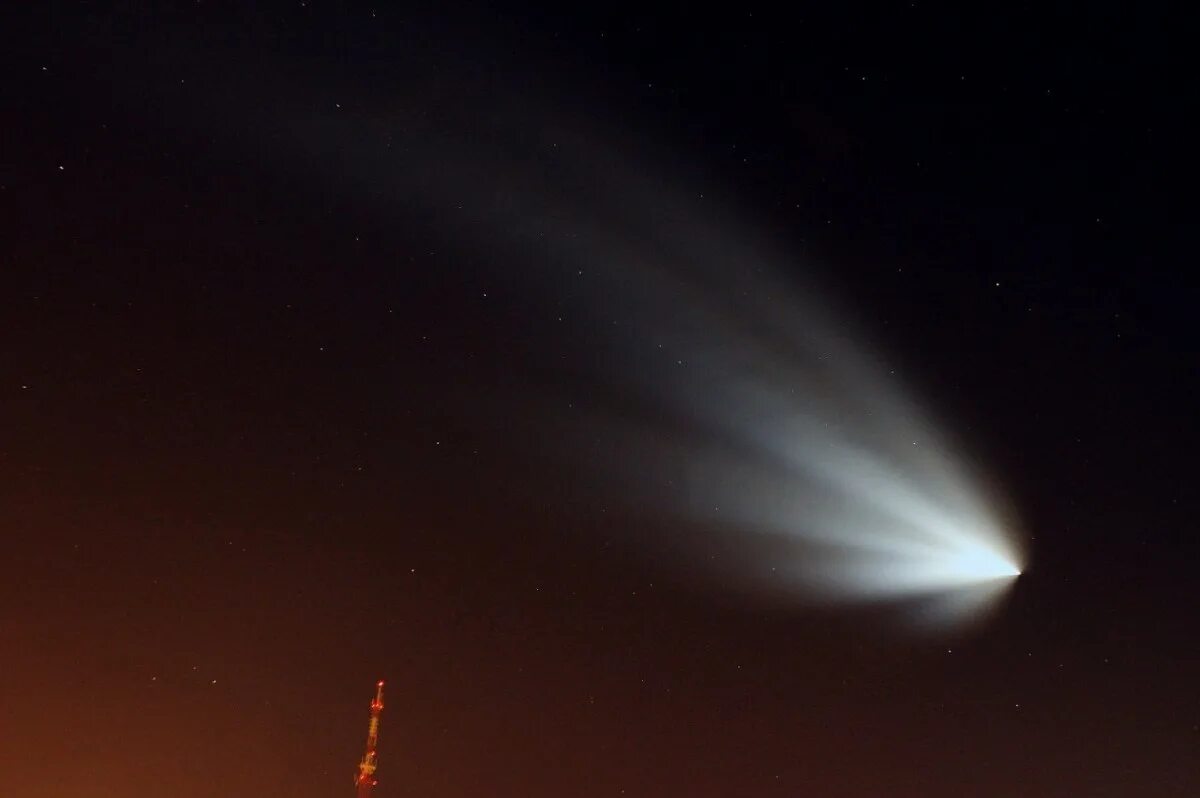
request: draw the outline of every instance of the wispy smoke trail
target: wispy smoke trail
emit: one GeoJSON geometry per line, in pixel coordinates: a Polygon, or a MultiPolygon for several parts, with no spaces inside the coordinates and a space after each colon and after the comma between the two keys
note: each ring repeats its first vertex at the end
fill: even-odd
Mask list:
{"type": "Polygon", "coordinates": [[[566,315],[565,325],[584,332],[590,346],[578,369],[596,390],[567,404],[528,376],[526,402],[541,403],[545,425],[564,423],[554,453],[594,470],[631,503],[675,519],[670,549],[699,558],[715,544],[724,554],[710,569],[716,583],[823,600],[864,601],[927,598],[925,617],[948,622],[973,617],[1001,593],[1023,566],[1013,527],[1002,503],[822,290],[798,283],[796,258],[764,242],[736,214],[654,165],[661,159],[642,144],[611,145],[608,137],[510,92],[441,86],[443,102],[382,96],[352,107],[302,113],[282,94],[261,114],[272,159],[308,163],[327,184],[375,196],[381,214],[418,215],[456,247],[495,269],[494,276],[566,315]]]}

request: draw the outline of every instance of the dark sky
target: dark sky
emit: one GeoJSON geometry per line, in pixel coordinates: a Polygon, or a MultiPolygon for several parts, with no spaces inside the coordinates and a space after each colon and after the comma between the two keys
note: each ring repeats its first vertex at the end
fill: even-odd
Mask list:
{"type": "MultiPolygon", "coordinates": [[[[314,3],[44,4],[8,16],[0,140],[0,510],[0,794],[27,797],[350,795],[374,680],[388,679],[377,796],[923,796],[1192,796],[1200,794],[1200,647],[1196,472],[1200,377],[1183,176],[1188,80],[1176,18],[1146,6],[861,4],[647,8],[335,4],[314,3]],[[624,301],[619,287],[572,279],[571,250],[538,243],[617,229],[630,252],[652,252],[665,220],[638,214],[658,193],[702,192],[789,256],[796,280],[818,279],[990,472],[1021,516],[1030,565],[994,618],[969,632],[909,635],[880,612],[755,600],[630,541],[690,537],[685,523],[661,515],[652,489],[620,505],[594,467],[637,469],[609,451],[561,444],[605,434],[576,405],[631,415],[613,376],[626,372],[621,339],[591,320],[624,301]],[[602,200],[595,176],[627,168],[658,189],[602,200]],[[559,220],[508,236],[497,218],[559,220]]],[[[751,288],[756,275],[730,268],[710,279],[751,288]]],[[[675,418],[658,419],[667,438],[687,436],[675,418]]]]}

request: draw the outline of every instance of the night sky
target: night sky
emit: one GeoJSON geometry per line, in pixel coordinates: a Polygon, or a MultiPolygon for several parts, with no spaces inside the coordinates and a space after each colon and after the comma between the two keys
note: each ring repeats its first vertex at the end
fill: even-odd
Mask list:
{"type": "MultiPolygon", "coordinates": [[[[350,796],[375,680],[388,680],[376,796],[949,798],[1200,796],[1200,597],[1196,452],[1200,450],[1200,352],[1184,172],[1191,81],[1178,20],[1149,6],[889,3],[696,8],[310,3],[41,3],[0,17],[7,34],[0,124],[0,795],[28,798],[350,796]],[[912,629],[889,603],[836,602],[778,582],[805,550],[768,546],[714,495],[734,462],[754,461],[787,494],[787,472],[720,421],[774,442],[786,435],[722,388],[753,368],[764,396],[828,420],[874,398],[839,394],[824,349],[805,362],[782,331],[820,316],[832,340],[852,339],[922,409],[1009,510],[1027,568],[986,619],[961,627],[912,629]],[[703,451],[713,484],[687,483],[703,451]],[[727,309],[711,326],[699,306],[727,309]]],[[[760,488],[750,479],[729,491],[754,504],[760,488]]]]}

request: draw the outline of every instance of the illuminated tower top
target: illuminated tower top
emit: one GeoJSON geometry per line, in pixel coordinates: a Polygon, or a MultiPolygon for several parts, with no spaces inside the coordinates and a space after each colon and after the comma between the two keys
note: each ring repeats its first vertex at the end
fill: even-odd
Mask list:
{"type": "Polygon", "coordinates": [[[357,798],[370,798],[373,788],[378,783],[374,775],[377,767],[377,747],[380,719],[383,708],[383,691],[384,683],[381,679],[377,684],[376,694],[370,705],[370,713],[365,753],[358,767],[358,771],[354,780],[357,790],[356,794],[357,798]]]}

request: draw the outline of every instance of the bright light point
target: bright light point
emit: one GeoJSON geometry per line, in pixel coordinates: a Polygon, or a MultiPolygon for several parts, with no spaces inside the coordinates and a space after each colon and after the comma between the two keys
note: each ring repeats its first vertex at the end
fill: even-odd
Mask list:
{"type": "Polygon", "coordinates": [[[949,565],[950,575],[963,582],[972,583],[1015,577],[1020,574],[1020,569],[1009,559],[997,552],[981,547],[975,547],[958,553],[949,565]]]}

